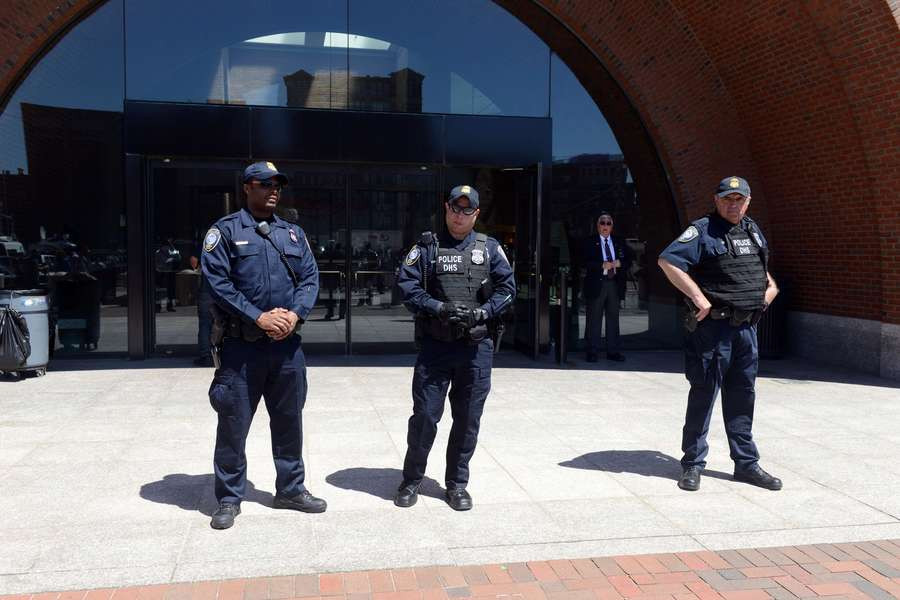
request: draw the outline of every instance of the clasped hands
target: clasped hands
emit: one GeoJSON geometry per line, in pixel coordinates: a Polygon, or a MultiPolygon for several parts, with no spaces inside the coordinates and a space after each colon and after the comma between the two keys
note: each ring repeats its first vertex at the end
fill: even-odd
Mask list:
{"type": "Polygon", "coordinates": [[[262,313],[256,321],[256,324],[274,341],[283,340],[293,333],[300,318],[296,313],[287,309],[278,307],[266,312],[262,313]]]}
{"type": "Polygon", "coordinates": [[[472,309],[462,303],[442,302],[438,308],[437,315],[440,320],[451,325],[462,325],[468,328],[484,323],[487,318],[486,310],[479,308],[472,309]]]}
{"type": "Polygon", "coordinates": [[[621,267],[621,263],[618,259],[614,261],[605,261],[601,264],[604,271],[608,271],[612,269],[616,269],[621,267]]]}

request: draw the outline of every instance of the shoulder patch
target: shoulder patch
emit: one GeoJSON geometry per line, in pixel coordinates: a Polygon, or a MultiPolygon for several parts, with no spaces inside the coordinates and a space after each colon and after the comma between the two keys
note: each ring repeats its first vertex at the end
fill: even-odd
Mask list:
{"type": "Polygon", "coordinates": [[[690,225],[678,238],[678,242],[686,243],[694,239],[699,236],[699,231],[694,225],[690,225]]]}
{"type": "Polygon", "coordinates": [[[497,251],[499,255],[503,258],[503,260],[509,264],[509,261],[504,251],[502,246],[498,244],[497,247],[497,251]]]}
{"type": "Polygon", "coordinates": [[[211,252],[218,244],[222,237],[220,230],[215,227],[211,227],[207,233],[204,239],[204,251],[211,252]]]}
{"type": "Polygon", "coordinates": [[[411,266],[415,264],[419,258],[421,253],[418,245],[414,245],[406,256],[405,263],[407,266],[411,266]]]}

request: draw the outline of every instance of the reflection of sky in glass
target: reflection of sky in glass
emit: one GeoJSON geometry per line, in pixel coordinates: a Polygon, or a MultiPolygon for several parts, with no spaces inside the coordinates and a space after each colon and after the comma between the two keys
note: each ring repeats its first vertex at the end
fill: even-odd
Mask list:
{"type": "Polygon", "coordinates": [[[315,77],[314,92],[305,87],[297,93],[316,108],[347,108],[348,73],[357,82],[349,84],[362,96],[349,102],[363,108],[436,112],[548,116],[550,50],[533,32],[490,0],[439,1],[401,0],[325,0],[313,3],[278,0],[255,2],[253,11],[242,10],[240,0],[179,2],[177,19],[160,6],[174,3],[126,0],[128,99],[301,106],[289,98],[284,78],[303,71],[315,77]],[[409,88],[412,101],[396,103],[389,100],[407,95],[407,83],[386,80],[393,73],[409,68],[422,76],[421,94],[415,84],[409,88]],[[385,78],[383,82],[361,80],[366,77],[385,78]]]}
{"type": "Polygon", "coordinates": [[[195,0],[187,3],[170,0],[125,0],[127,91],[127,98],[201,103],[224,102],[283,105],[287,102],[282,77],[303,69],[311,73],[346,70],[347,21],[346,0],[317,0],[311,3],[292,0],[195,0]]]}
{"type": "Polygon", "coordinates": [[[350,0],[349,28],[352,33],[389,41],[397,51],[387,56],[375,56],[365,51],[350,49],[350,69],[353,74],[384,76],[406,67],[424,75],[422,91],[422,111],[427,112],[529,116],[548,116],[550,49],[526,26],[490,0],[461,0],[453,2],[410,0],[350,0]]]}
{"type": "MultiPolygon", "coordinates": [[[[489,0],[467,0],[457,3],[392,0],[385,2],[350,0],[352,35],[345,33],[348,21],[345,0],[324,0],[311,6],[291,0],[265,0],[247,17],[235,8],[238,0],[216,3],[213,11],[208,0],[179,5],[178,20],[156,2],[126,0],[128,86],[131,97],[203,102],[225,99],[224,51],[230,77],[229,92],[241,103],[268,105],[286,105],[284,75],[303,68],[311,72],[346,73],[348,47],[353,74],[384,76],[405,66],[423,74],[423,110],[449,113],[551,115],[553,120],[553,155],[556,160],[586,153],[618,154],[622,152],[599,109],[566,65],[521,23],[489,0]],[[287,30],[301,22],[306,31],[287,30]],[[204,23],[199,36],[197,23],[204,23]]],[[[65,36],[37,65],[16,92],[0,119],[0,170],[27,169],[20,108],[22,102],[65,107],[121,111],[123,90],[122,0],[110,0],[65,36]]],[[[336,86],[331,92],[333,106],[346,107],[346,90],[336,86]]]]}
{"type": "Polygon", "coordinates": [[[61,39],[59,43],[44,56],[13,95],[0,119],[0,170],[8,170],[15,173],[18,168],[27,170],[25,145],[20,103],[30,103],[60,107],[114,111],[121,112],[123,108],[122,0],[110,0],[61,39]]]}
{"type": "Polygon", "coordinates": [[[621,154],[621,150],[606,120],[596,104],[566,64],[554,54],[552,58],[551,83],[552,87],[551,108],[553,145],[552,152],[554,160],[564,159],[581,154],[621,154]]]}

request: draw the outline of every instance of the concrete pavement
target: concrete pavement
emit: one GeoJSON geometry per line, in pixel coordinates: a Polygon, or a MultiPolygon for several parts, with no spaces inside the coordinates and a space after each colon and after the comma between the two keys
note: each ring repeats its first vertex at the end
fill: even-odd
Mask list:
{"type": "Polygon", "coordinates": [[[449,411],[442,422],[420,503],[403,511],[389,501],[400,479],[413,356],[315,358],[309,364],[310,392],[304,419],[308,488],[329,501],[328,513],[309,515],[271,509],[274,476],[264,409],[259,411],[247,446],[251,492],[233,530],[214,531],[207,525],[214,506],[211,465],[216,420],[205,395],[213,370],[192,368],[186,360],[55,362],[47,377],[0,384],[0,594],[231,578],[438,565],[460,565],[900,538],[900,390],[895,383],[863,375],[825,370],[794,360],[764,362],[758,388],[755,433],[765,468],[785,481],[784,491],[771,492],[731,481],[731,467],[718,409],[713,421],[709,467],[700,491],[691,494],[677,489],[680,436],[687,387],[678,352],[634,352],[625,364],[572,362],[566,369],[505,353],[498,357],[469,486],[476,508],[468,513],[453,513],[440,498],[449,411]]]}

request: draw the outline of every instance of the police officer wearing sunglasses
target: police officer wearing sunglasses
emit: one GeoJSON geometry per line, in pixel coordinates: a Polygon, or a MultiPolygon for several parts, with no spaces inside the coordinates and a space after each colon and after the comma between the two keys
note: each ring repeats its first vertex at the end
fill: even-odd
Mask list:
{"type": "Polygon", "coordinates": [[[247,469],[245,451],[247,435],[261,396],[269,413],[272,449],[276,472],[274,507],[314,513],[326,511],[326,502],[311,495],[304,485],[305,474],[302,453],[302,413],[307,393],[306,369],[299,331],[317,299],[319,284],[318,268],[303,229],[277,217],[274,212],[288,178],[270,162],[258,162],[246,167],[243,177],[246,207],[219,220],[206,235],[200,264],[214,302],[213,357],[217,368],[208,396],[219,418],[214,456],[215,494],[219,504],[211,519],[211,527],[222,530],[232,526],[245,493],[247,469]]]}
{"type": "Polygon", "coordinates": [[[473,230],[480,211],[478,192],[469,185],[453,187],[444,206],[446,230],[439,235],[426,231],[407,255],[398,275],[398,285],[403,294],[405,305],[415,314],[416,338],[419,349],[412,382],[413,413],[408,422],[407,450],[403,468],[403,480],[393,502],[400,507],[409,507],[415,504],[448,393],[453,421],[448,442],[445,473],[446,499],[451,508],[462,511],[472,509],[472,499],[466,489],[469,479],[469,463],[474,453],[484,404],[490,389],[493,354],[499,342],[501,312],[510,306],[515,294],[513,271],[497,240],[473,230]]]}
{"type": "Polygon", "coordinates": [[[781,490],[782,482],[759,467],[759,454],[752,435],[758,355],[756,326],[763,312],[778,294],[776,283],[767,270],[769,247],[758,225],[746,215],[751,199],[749,184],[741,177],[727,177],[720,182],[714,196],[715,211],[693,223],[661,253],[658,263],[671,283],[683,293],[690,308],[685,349],[685,369],[690,388],[682,440],[682,476],[677,485],[683,490],[694,491],[698,489],[708,450],[706,438],[717,392],[722,391],[722,408],[734,471],[734,479],[772,490],[781,490]]]}

